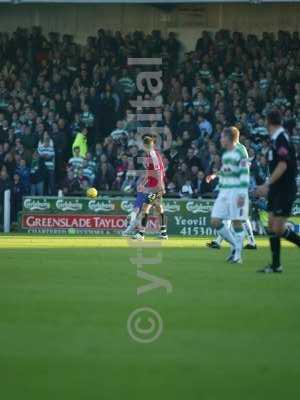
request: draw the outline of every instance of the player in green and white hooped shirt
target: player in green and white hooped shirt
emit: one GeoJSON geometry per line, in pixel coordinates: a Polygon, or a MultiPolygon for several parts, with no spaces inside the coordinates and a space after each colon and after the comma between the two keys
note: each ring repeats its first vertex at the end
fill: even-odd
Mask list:
{"type": "MultiPolygon", "coordinates": [[[[219,193],[212,210],[211,221],[213,227],[217,229],[218,234],[225,240],[231,244],[231,252],[228,260],[235,263],[242,263],[241,256],[243,244],[244,232],[242,223],[248,219],[249,209],[249,199],[248,195],[249,179],[249,167],[247,154],[237,144],[237,131],[232,128],[225,128],[221,135],[221,145],[225,151],[222,157],[222,166],[218,175],[220,179],[219,186],[219,193]],[[225,220],[232,220],[233,231],[228,228],[223,222],[225,220]]],[[[208,182],[216,177],[215,176],[206,177],[208,182]]]]}
{"type": "MultiPolygon", "coordinates": [[[[248,243],[245,248],[246,249],[255,250],[258,248],[257,247],[251,223],[249,218],[243,223],[243,227],[245,235],[248,241],[248,243]]],[[[220,248],[220,246],[223,240],[222,236],[218,235],[217,236],[217,237],[209,243],[207,245],[208,247],[213,248],[220,248]]],[[[236,144],[242,152],[244,152],[245,156],[249,159],[248,153],[246,147],[238,141],[237,143],[236,144]]],[[[226,225],[230,230],[231,226],[231,221],[227,220],[222,222],[226,225]]],[[[237,128],[233,127],[238,135],[238,139],[239,141],[239,132],[237,128]]]]}

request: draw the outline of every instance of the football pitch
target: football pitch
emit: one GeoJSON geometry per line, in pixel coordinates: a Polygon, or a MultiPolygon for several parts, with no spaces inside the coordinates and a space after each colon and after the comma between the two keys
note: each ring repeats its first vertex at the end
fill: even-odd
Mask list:
{"type": "Polygon", "coordinates": [[[206,239],[173,238],[165,242],[147,238],[140,248],[123,238],[109,237],[47,237],[18,236],[0,236],[0,398],[10,400],[129,400],[134,399],[180,400],[256,400],[297,399],[300,394],[300,251],[285,244],[283,255],[285,274],[264,275],[256,274],[255,270],[269,262],[267,240],[259,239],[259,250],[244,252],[244,265],[229,265],[224,260],[229,249],[210,250],[205,247],[206,239]],[[151,309],[151,319],[146,318],[151,309]]]}

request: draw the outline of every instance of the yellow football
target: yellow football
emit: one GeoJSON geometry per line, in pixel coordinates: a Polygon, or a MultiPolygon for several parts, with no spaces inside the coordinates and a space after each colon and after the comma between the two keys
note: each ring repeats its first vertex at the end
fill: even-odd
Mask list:
{"type": "Polygon", "coordinates": [[[87,197],[92,198],[96,198],[98,195],[98,193],[97,189],[92,187],[93,188],[89,188],[86,193],[87,197]]]}

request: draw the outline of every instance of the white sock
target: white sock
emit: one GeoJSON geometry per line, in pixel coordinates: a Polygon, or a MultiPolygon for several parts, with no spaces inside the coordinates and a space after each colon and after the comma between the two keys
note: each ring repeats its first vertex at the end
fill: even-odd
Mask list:
{"type": "Polygon", "coordinates": [[[134,227],[137,229],[139,229],[141,226],[142,213],[139,213],[136,218],[134,222],[134,227]]]}
{"type": "Polygon", "coordinates": [[[243,230],[236,232],[235,230],[234,232],[236,247],[236,252],[235,257],[240,258],[241,258],[242,251],[243,247],[243,242],[245,234],[244,230],[243,230]]]}
{"type": "Polygon", "coordinates": [[[136,211],[132,211],[130,215],[130,220],[128,226],[128,227],[132,228],[136,225],[137,213],[136,211]]]}
{"type": "Polygon", "coordinates": [[[230,244],[234,247],[236,246],[235,239],[234,235],[233,234],[230,229],[223,224],[221,228],[217,230],[218,234],[219,235],[230,244]]]}
{"type": "Polygon", "coordinates": [[[256,245],[255,239],[253,233],[253,231],[251,223],[249,219],[247,219],[247,221],[243,223],[243,228],[245,233],[247,237],[248,243],[254,246],[255,245],[256,245]]]}
{"type": "Polygon", "coordinates": [[[223,237],[221,235],[217,235],[217,236],[213,241],[219,245],[221,245],[222,241],[223,241],[223,237]]]}
{"type": "MultiPolygon", "coordinates": [[[[223,240],[223,238],[219,233],[216,238],[215,237],[214,242],[218,244],[218,245],[222,245],[221,244],[223,240]]],[[[224,219],[223,224],[229,231],[231,227],[231,221],[229,220],[225,220],[224,219]]]]}
{"type": "Polygon", "coordinates": [[[131,225],[134,221],[135,223],[135,220],[137,216],[137,212],[136,211],[132,211],[130,215],[130,223],[131,225]]]}
{"type": "Polygon", "coordinates": [[[224,220],[223,223],[228,229],[231,229],[231,220],[224,220]]]}

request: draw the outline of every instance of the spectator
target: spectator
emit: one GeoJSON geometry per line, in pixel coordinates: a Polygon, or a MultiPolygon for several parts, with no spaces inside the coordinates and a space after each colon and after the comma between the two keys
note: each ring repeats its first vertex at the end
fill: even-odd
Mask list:
{"type": "Polygon", "coordinates": [[[241,132],[241,141],[246,145],[252,161],[252,181],[265,179],[264,157],[268,154],[270,144],[264,120],[267,112],[274,106],[280,107],[285,127],[291,136],[299,159],[300,89],[300,75],[298,65],[299,35],[281,31],[277,36],[265,33],[262,38],[223,30],[215,33],[204,32],[197,42],[194,50],[179,58],[180,43],[174,32],[165,37],[158,30],[146,35],[141,32],[125,34],[107,32],[101,28],[96,39],[89,38],[83,46],[65,36],[53,38],[53,33],[47,38],[37,27],[31,30],[18,28],[12,35],[6,34],[0,38],[0,169],[5,165],[9,181],[23,162],[30,167],[30,181],[22,179],[26,184],[25,192],[42,193],[41,175],[44,175],[43,194],[57,194],[56,187],[63,187],[67,194],[82,193],[85,186],[92,183],[95,175],[95,185],[103,190],[121,188],[125,180],[131,176],[130,158],[138,169],[138,158],[142,155],[138,147],[140,140],[139,128],[148,128],[149,132],[161,129],[157,143],[167,160],[166,171],[168,191],[179,193],[183,185],[190,180],[195,195],[213,196],[217,188],[204,185],[202,173],[208,174],[220,167],[220,134],[225,126],[236,124],[241,132]],[[153,109],[151,123],[147,124],[136,117],[130,101],[136,98],[135,78],[142,68],[133,66],[124,68],[128,54],[135,57],[163,57],[164,86],[159,99],[144,91],[147,101],[161,100],[161,105],[153,109]],[[77,170],[66,164],[78,146],[82,163],[77,170]],[[156,121],[156,115],[162,115],[162,121],[156,121]],[[44,164],[45,173],[36,164],[44,164]],[[195,167],[199,168],[197,181],[195,167]],[[171,132],[172,140],[167,140],[171,132]]]}
{"type": "Polygon", "coordinates": [[[193,193],[193,191],[192,184],[190,180],[187,180],[183,185],[180,190],[180,196],[185,197],[192,197],[193,193]]]}
{"type": "Polygon", "coordinates": [[[39,142],[38,147],[38,153],[40,157],[44,162],[45,166],[45,194],[50,195],[50,196],[55,194],[55,154],[53,140],[49,137],[48,132],[44,132],[43,137],[39,142]]]}
{"type": "Polygon", "coordinates": [[[180,192],[184,184],[190,179],[190,175],[186,164],[182,162],[183,163],[179,164],[178,169],[174,176],[174,182],[176,186],[177,191],[180,192]]]}
{"type": "Polygon", "coordinates": [[[116,129],[111,132],[111,136],[113,139],[113,140],[118,142],[121,144],[125,144],[128,136],[128,132],[124,129],[124,122],[122,121],[118,121],[117,124],[116,129]]]}
{"type": "Polygon", "coordinates": [[[25,149],[26,149],[31,152],[35,149],[38,142],[38,138],[36,134],[32,132],[32,130],[31,126],[25,126],[24,130],[24,134],[22,135],[21,142],[25,149]]]}
{"type": "Polygon", "coordinates": [[[44,159],[41,157],[37,151],[34,151],[33,156],[32,154],[32,159],[30,171],[30,194],[33,196],[43,196],[44,194],[44,185],[45,177],[47,174],[47,172],[44,159]]]}
{"type": "Polygon", "coordinates": [[[194,179],[193,184],[193,189],[195,196],[200,198],[204,196],[205,196],[206,193],[209,192],[208,187],[207,189],[207,184],[205,180],[205,175],[203,171],[198,171],[197,175],[197,179],[194,179]]]}
{"type": "Polygon", "coordinates": [[[80,188],[80,184],[79,179],[75,177],[73,172],[70,168],[67,172],[67,176],[66,176],[62,185],[62,188],[64,195],[68,196],[72,195],[76,195],[80,194],[81,189],[80,188]]]}
{"type": "Polygon", "coordinates": [[[175,182],[171,181],[167,184],[167,186],[166,190],[168,195],[173,196],[179,195],[178,194],[176,188],[175,182]]]}
{"type": "Polygon", "coordinates": [[[112,184],[114,180],[114,171],[112,166],[107,160],[103,160],[100,164],[99,170],[98,170],[96,178],[95,183],[96,188],[100,190],[105,190],[107,191],[111,189],[112,184]]]}
{"type": "Polygon", "coordinates": [[[11,211],[11,218],[13,223],[16,223],[18,219],[18,214],[22,209],[22,201],[23,195],[28,194],[24,191],[24,187],[18,174],[14,174],[11,189],[11,206],[12,204],[11,211]]]}
{"type": "Polygon", "coordinates": [[[185,160],[185,162],[189,169],[190,169],[194,166],[201,168],[201,161],[195,153],[195,149],[193,147],[189,147],[191,148],[188,148],[187,153],[185,160]]]}
{"type": "MultiPolygon", "coordinates": [[[[9,176],[12,177],[16,168],[16,162],[12,152],[11,153],[10,151],[5,154],[4,159],[2,164],[4,163],[5,165],[9,176]]],[[[0,167],[1,165],[1,149],[0,151],[0,167]]]]}
{"type": "Polygon", "coordinates": [[[199,139],[202,141],[199,143],[202,143],[203,138],[207,136],[211,136],[211,135],[213,131],[212,124],[205,118],[203,114],[199,114],[198,119],[198,123],[199,133],[200,131],[199,139]]]}
{"type": "Polygon", "coordinates": [[[15,182],[15,177],[18,176],[17,180],[21,182],[20,183],[24,189],[24,193],[27,194],[29,194],[30,182],[30,169],[26,164],[25,158],[24,160],[22,157],[17,165],[14,176],[14,180],[15,182]]]}
{"type": "Polygon", "coordinates": [[[59,183],[63,179],[64,171],[64,161],[66,156],[67,148],[67,136],[65,130],[65,123],[63,119],[59,119],[57,123],[52,123],[52,133],[51,137],[53,141],[55,152],[55,172],[56,182],[59,183]]]}
{"type": "Polygon", "coordinates": [[[77,147],[73,147],[73,156],[68,162],[69,167],[71,168],[73,173],[75,177],[78,177],[79,175],[79,171],[82,170],[82,169],[84,165],[84,159],[80,154],[80,148],[79,146],[77,147]]]}
{"type": "Polygon", "coordinates": [[[4,201],[4,195],[5,191],[11,189],[12,187],[12,183],[8,174],[5,166],[3,166],[0,171],[0,215],[1,215],[3,211],[4,201]]]}
{"type": "Polygon", "coordinates": [[[73,153],[74,155],[74,150],[75,148],[79,148],[79,153],[80,157],[85,158],[88,151],[87,138],[87,128],[83,128],[82,131],[77,133],[75,139],[73,143],[73,153]]]}
{"type": "Polygon", "coordinates": [[[261,137],[256,139],[256,140],[263,139],[263,138],[268,136],[268,132],[265,126],[264,120],[263,118],[259,118],[257,126],[254,129],[253,127],[252,134],[254,135],[258,135],[261,137]]]}
{"type": "Polygon", "coordinates": [[[254,178],[257,185],[261,185],[262,184],[267,180],[269,173],[267,160],[265,156],[261,155],[260,155],[257,162],[256,162],[254,174],[254,178]]]}
{"type": "Polygon", "coordinates": [[[2,166],[1,171],[0,169],[0,174],[1,182],[3,190],[7,190],[5,189],[9,188],[11,182],[10,179],[9,175],[8,175],[6,166],[2,166]]]}
{"type": "Polygon", "coordinates": [[[82,109],[81,118],[82,124],[83,122],[84,127],[88,128],[92,128],[94,125],[94,116],[92,112],[90,111],[89,106],[88,104],[83,104],[82,109]]]}
{"type": "Polygon", "coordinates": [[[84,160],[83,163],[82,173],[83,177],[87,180],[89,186],[93,186],[95,178],[95,170],[90,163],[86,160],[84,160]]]}

